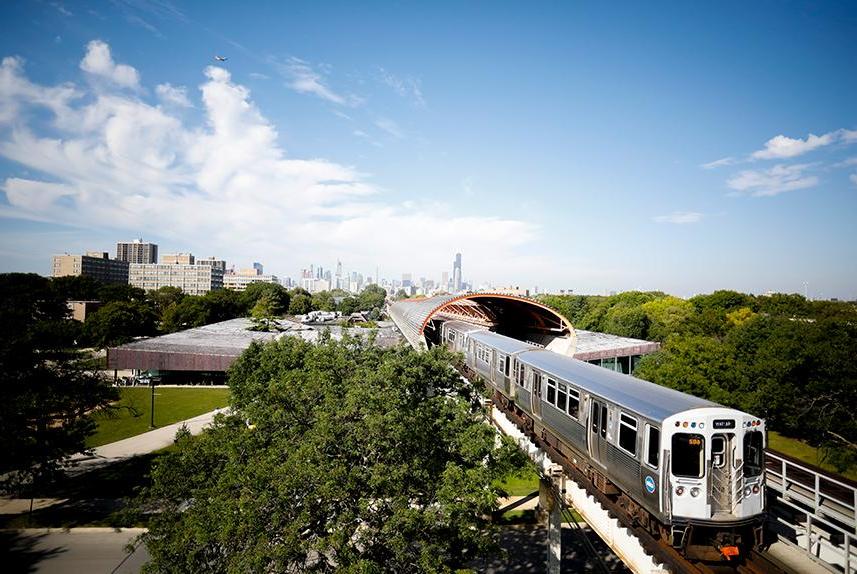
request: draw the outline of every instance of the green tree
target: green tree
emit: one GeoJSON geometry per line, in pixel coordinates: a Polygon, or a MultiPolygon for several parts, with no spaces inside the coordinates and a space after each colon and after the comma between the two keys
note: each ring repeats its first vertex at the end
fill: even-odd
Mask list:
{"type": "Polygon", "coordinates": [[[362,290],[358,297],[358,301],[357,310],[362,311],[370,311],[374,309],[384,309],[387,294],[386,290],[379,286],[374,284],[366,287],[362,290]]]}
{"type": "Polygon", "coordinates": [[[265,331],[276,330],[276,320],[281,314],[280,304],[275,295],[269,294],[264,294],[256,303],[251,311],[251,320],[253,325],[252,330],[265,331]]]}
{"type": "Polygon", "coordinates": [[[343,315],[349,315],[360,309],[359,308],[359,300],[354,297],[350,296],[345,298],[340,302],[339,309],[343,315]]]}
{"type": "Polygon", "coordinates": [[[105,284],[91,277],[82,276],[65,276],[51,279],[51,287],[57,294],[61,298],[65,300],[99,300],[99,291],[105,284]]]}
{"type": "Polygon", "coordinates": [[[641,308],[647,316],[649,321],[648,338],[652,340],[663,342],[673,335],[687,333],[690,327],[690,320],[694,313],[694,306],[687,301],[673,296],[666,296],[644,303],[641,308]]]}
{"type": "Polygon", "coordinates": [[[313,294],[311,297],[312,305],[313,309],[325,311],[336,311],[337,306],[332,292],[328,291],[321,291],[313,294]]]}
{"type": "Polygon", "coordinates": [[[288,312],[291,315],[302,315],[308,313],[313,310],[311,296],[302,293],[291,296],[288,312]]]}
{"type": "Polygon", "coordinates": [[[210,431],[191,441],[182,441],[157,464],[146,500],[157,502],[160,512],[153,514],[144,540],[151,556],[147,572],[282,572],[286,571],[349,572],[448,572],[493,547],[489,517],[499,494],[492,481],[518,466],[522,454],[508,439],[499,439],[491,427],[480,420],[473,393],[450,367],[451,356],[440,347],[421,355],[407,348],[381,349],[351,338],[338,343],[328,339],[316,346],[289,337],[267,345],[253,345],[230,370],[233,415],[219,417],[210,431]]]}
{"type": "Polygon", "coordinates": [[[157,316],[151,307],[147,304],[136,302],[114,301],[106,304],[87,317],[84,326],[84,332],[88,341],[96,347],[103,348],[119,345],[127,342],[138,336],[150,336],[155,334],[157,329],[157,316]]]}
{"type": "Polygon", "coordinates": [[[66,338],[73,329],[65,329],[66,325],[77,323],[69,319],[64,294],[59,294],[49,280],[34,274],[1,274],[0,276],[0,368],[0,465],[0,483],[4,490],[19,492],[22,486],[36,483],[41,484],[59,475],[69,456],[85,448],[85,438],[95,430],[89,413],[116,398],[116,392],[102,376],[78,367],[79,356],[68,349],[72,342],[66,338]]]}
{"type": "Polygon", "coordinates": [[[98,291],[97,299],[104,303],[115,301],[132,302],[146,302],[146,292],[142,289],[129,284],[109,283],[105,283],[98,291]]]}
{"type": "Polygon", "coordinates": [[[178,287],[165,286],[155,290],[151,291],[146,294],[147,300],[149,301],[160,320],[163,320],[166,311],[170,306],[179,304],[187,295],[178,287]]]}
{"type": "Polygon", "coordinates": [[[263,297],[268,299],[267,305],[271,305],[271,310],[274,315],[280,315],[284,313],[288,310],[290,299],[289,291],[281,285],[275,283],[263,282],[249,284],[240,296],[240,301],[243,308],[250,312],[263,297]]]}
{"type": "Polygon", "coordinates": [[[223,289],[211,291],[202,296],[188,296],[184,298],[177,304],[171,305],[164,314],[161,328],[166,332],[173,332],[224,321],[245,315],[239,292],[223,289]]]}

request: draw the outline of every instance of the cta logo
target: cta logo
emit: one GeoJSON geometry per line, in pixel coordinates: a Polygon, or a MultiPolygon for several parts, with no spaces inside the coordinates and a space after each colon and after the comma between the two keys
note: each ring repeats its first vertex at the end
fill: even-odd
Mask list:
{"type": "Polygon", "coordinates": [[[656,489],[656,484],[654,478],[651,476],[646,476],[644,483],[647,491],[650,494],[654,493],[656,489]]]}

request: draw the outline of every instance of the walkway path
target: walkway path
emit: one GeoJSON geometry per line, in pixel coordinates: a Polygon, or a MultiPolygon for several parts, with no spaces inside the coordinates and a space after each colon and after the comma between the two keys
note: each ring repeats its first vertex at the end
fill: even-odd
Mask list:
{"type": "MultiPolygon", "coordinates": [[[[71,457],[76,464],[67,471],[67,475],[74,476],[129,458],[150,453],[173,444],[176,432],[183,424],[187,424],[188,428],[193,435],[198,434],[213,421],[215,415],[227,411],[228,407],[219,409],[138,435],[97,447],[91,455],[80,453],[71,457]]],[[[20,499],[8,497],[0,497],[0,514],[12,515],[28,512],[30,508],[30,499],[20,499]]],[[[33,501],[33,510],[38,510],[66,502],[66,498],[40,498],[33,501]]]]}
{"type": "Polygon", "coordinates": [[[70,472],[75,473],[84,472],[93,468],[131,457],[150,453],[173,444],[176,432],[185,423],[192,434],[198,434],[213,421],[215,415],[227,411],[228,407],[209,412],[202,415],[149,431],[145,433],[94,448],[93,455],[81,454],[75,455],[72,459],[78,464],[70,472]]]}

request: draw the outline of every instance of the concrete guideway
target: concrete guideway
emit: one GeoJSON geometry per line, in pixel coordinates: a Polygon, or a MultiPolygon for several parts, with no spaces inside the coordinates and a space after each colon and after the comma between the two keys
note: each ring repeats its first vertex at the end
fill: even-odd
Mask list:
{"type": "MultiPolygon", "coordinates": [[[[637,538],[614,518],[610,517],[608,511],[601,506],[597,500],[574,482],[563,478],[566,502],[573,506],[589,525],[632,571],[638,574],[661,574],[667,572],[666,567],[647,554],[637,538]]],[[[521,449],[525,451],[545,475],[550,476],[557,465],[505,416],[503,412],[492,405],[491,420],[502,432],[515,440],[521,449]]],[[[550,556],[559,556],[558,538],[548,536],[551,541],[550,556]]],[[[551,526],[558,526],[559,512],[552,512],[551,526]]]]}

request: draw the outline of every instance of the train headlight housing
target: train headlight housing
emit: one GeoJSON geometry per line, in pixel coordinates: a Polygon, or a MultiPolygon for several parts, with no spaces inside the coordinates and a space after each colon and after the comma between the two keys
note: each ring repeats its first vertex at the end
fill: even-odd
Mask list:
{"type": "Polygon", "coordinates": [[[698,487],[694,487],[690,489],[690,495],[695,498],[699,496],[700,492],[700,490],[698,487]]]}
{"type": "Polygon", "coordinates": [[[758,484],[754,484],[752,488],[753,495],[754,494],[758,494],[760,490],[760,488],[758,484]]]}
{"type": "Polygon", "coordinates": [[[751,494],[752,490],[750,486],[745,486],[744,491],[743,491],[745,496],[749,496],[751,494]]]}
{"type": "Polygon", "coordinates": [[[684,494],[685,490],[686,489],[682,486],[677,486],[675,490],[675,494],[678,496],[682,496],[684,494]]]}

